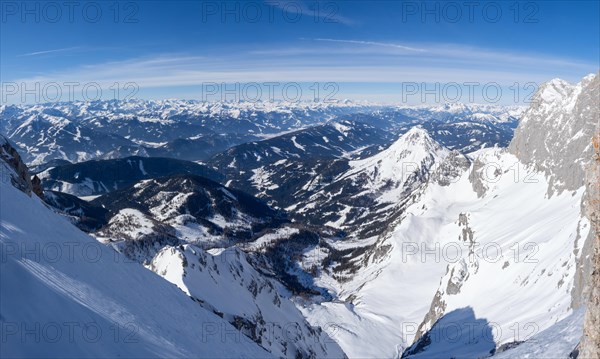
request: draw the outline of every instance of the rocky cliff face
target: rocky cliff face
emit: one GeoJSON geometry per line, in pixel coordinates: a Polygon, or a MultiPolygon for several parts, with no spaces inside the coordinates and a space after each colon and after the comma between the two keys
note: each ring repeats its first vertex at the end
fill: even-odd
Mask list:
{"type": "Polygon", "coordinates": [[[592,269],[590,284],[590,293],[585,320],[583,338],[581,343],[580,358],[600,358],[600,124],[596,129],[596,134],[593,139],[594,153],[594,159],[588,167],[587,178],[587,204],[586,208],[588,217],[592,223],[591,239],[593,242],[593,257],[591,265],[592,269]]]}
{"type": "Polygon", "coordinates": [[[518,157],[520,161],[546,173],[550,181],[548,192],[549,196],[567,190],[574,190],[584,185],[585,169],[593,151],[591,141],[598,119],[599,109],[598,105],[600,76],[592,74],[585,77],[580,83],[573,85],[559,79],[555,79],[541,86],[532,100],[532,104],[524,113],[520,124],[515,131],[515,135],[509,147],[509,151],[518,157]]]}

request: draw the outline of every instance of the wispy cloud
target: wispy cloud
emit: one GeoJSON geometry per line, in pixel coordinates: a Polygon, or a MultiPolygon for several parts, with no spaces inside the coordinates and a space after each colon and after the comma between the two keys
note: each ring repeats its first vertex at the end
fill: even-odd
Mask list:
{"type": "MultiPolygon", "coordinates": [[[[218,61],[196,57],[176,58],[162,58],[136,59],[83,66],[69,71],[51,73],[31,78],[17,80],[21,82],[93,82],[108,86],[114,83],[135,82],[141,87],[161,87],[198,85],[208,82],[237,82],[288,81],[376,83],[427,82],[496,82],[510,84],[514,82],[537,81],[544,81],[557,76],[555,71],[539,68],[516,70],[509,68],[494,68],[459,66],[450,67],[442,63],[435,63],[420,65],[415,61],[402,66],[397,66],[391,63],[370,64],[358,61],[340,64],[288,62],[275,65],[269,61],[246,61],[242,60],[218,61]]],[[[562,75],[570,77],[573,72],[563,71],[562,75]]]]}
{"type": "Polygon", "coordinates": [[[315,42],[296,44],[295,51],[288,51],[278,48],[266,48],[263,53],[241,52],[237,49],[226,52],[196,54],[174,53],[89,64],[53,72],[46,72],[42,76],[5,80],[26,83],[29,89],[33,83],[68,82],[95,83],[107,89],[115,84],[135,83],[142,90],[160,91],[168,96],[170,89],[200,85],[211,82],[221,83],[276,82],[331,82],[354,84],[369,84],[369,88],[374,88],[371,84],[398,84],[407,82],[444,83],[463,83],[467,82],[486,83],[493,82],[505,86],[530,82],[541,83],[555,77],[561,77],[569,81],[575,81],[590,72],[598,72],[597,64],[588,64],[569,59],[548,56],[494,51],[487,49],[454,45],[410,44],[409,48],[424,51],[416,51],[387,46],[371,45],[372,41],[353,41],[349,42],[358,49],[331,45],[343,42],[333,41],[326,46],[315,47],[315,42]],[[278,57],[264,55],[269,52],[281,51],[278,57]]]}
{"type": "Polygon", "coordinates": [[[52,54],[69,52],[79,50],[82,48],[80,47],[67,47],[69,48],[64,48],[48,50],[32,52],[19,55],[16,56],[18,57],[25,57],[36,56],[52,54]]]}
{"type": "Polygon", "coordinates": [[[319,38],[315,39],[315,41],[329,42],[344,43],[361,45],[374,46],[388,47],[393,48],[410,51],[422,52],[427,51],[424,49],[416,48],[402,45],[393,43],[377,42],[372,41],[350,40],[319,38]]]}

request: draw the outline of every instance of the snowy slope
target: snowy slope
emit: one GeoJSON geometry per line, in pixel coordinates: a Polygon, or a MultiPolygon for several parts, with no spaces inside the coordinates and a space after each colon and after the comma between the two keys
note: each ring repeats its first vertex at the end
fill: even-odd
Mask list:
{"type": "Polygon", "coordinates": [[[549,328],[538,333],[515,348],[498,353],[493,357],[499,359],[503,358],[507,359],[512,358],[525,358],[529,359],[542,358],[569,358],[571,354],[574,354],[574,350],[577,346],[581,337],[583,329],[584,308],[580,308],[564,319],[558,322],[549,328]]]}
{"type": "MultiPolygon", "coordinates": [[[[0,185],[0,255],[2,259],[0,273],[0,322],[3,332],[3,342],[0,349],[1,357],[121,357],[136,358],[159,357],[248,357],[265,358],[271,355],[251,341],[239,341],[220,335],[225,331],[236,333],[236,329],[224,320],[193,302],[179,289],[137,264],[129,262],[121,255],[84,234],[66,220],[51,211],[36,197],[30,197],[5,180],[0,185]]],[[[2,173],[11,173],[11,169],[2,161],[2,173]]]]}
{"type": "Polygon", "coordinates": [[[213,250],[206,252],[192,244],[179,247],[164,247],[154,258],[148,267],[176,285],[204,306],[218,313],[222,313],[223,318],[235,325],[238,329],[277,357],[292,358],[341,358],[345,357],[340,347],[319,328],[310,326],[300,312],[290,300],[290,293],[279,283],[256,271],[248,261],[244,252],[235,248],[213,250]]]}
{"type": "Polygon", "coordinates": [[[432,184],[423,192],[419,200],[408,208],[392,231],[385,234],[378,246],[387,250],[384,259],[371,260],[348,282],[336,285],[325,277],[316,283],[332,288],[347,303],[307,307],[304,312],[312,322],[321,325],[338,316],[346,319],[336,338],[350,357],[395,357],[443,315],[464,307],[471,307],[476,318],[495,323],[500,330],[493,336],[497,345],[523,339],[529,326],[516,333],[510,328],[516,324],[523,326],[531,321],[541,330],[569,315],[577,256],[589,229],[589,223],[579,212],[583,189],[547,199],[546,194],[547,182],[542,174],[515,166],[518,162],[516,158],[502,151],[490,149],[479,153],[479,160],[493,165],[484,196],[480,197],[473,187],[472,174],[466,170],[458,181],[447,186],[432,184]],[[514,172],[518,167],[522,177],[515,183],[514,172]],[[495,168],[501,168],[499,176],[495,175],[495,168]],[[535,183],[523,182],[527,179],[539,181],[535,183]]]}

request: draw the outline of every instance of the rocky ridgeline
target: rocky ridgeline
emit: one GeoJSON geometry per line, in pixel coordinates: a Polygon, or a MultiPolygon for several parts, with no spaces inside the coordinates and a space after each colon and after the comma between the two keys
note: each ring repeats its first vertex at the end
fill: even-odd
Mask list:
{"type": "Polygon", "coordinates": [[[4,161],[10,168],[3,166],[2,171],[0,174],[2,181],[9,179],[14,186],[29,195],[33,192],[41,198],[43,198],[43,190],[41,186],[40,180],[37,176],[31,177],[28,168],[22,160],[19,154],[6,138],[0,135],[0,159],[4,161]]]}

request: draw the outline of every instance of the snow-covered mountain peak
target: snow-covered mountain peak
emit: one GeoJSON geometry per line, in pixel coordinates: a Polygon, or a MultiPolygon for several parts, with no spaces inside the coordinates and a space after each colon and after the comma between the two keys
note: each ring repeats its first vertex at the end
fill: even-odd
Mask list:
{"type": "Polygon", "coordinates": [[[363,160],[351,161],[355,167],[363,167],[375,165],[385,171],[391,170],[393,172],[398,165],[409,163],[419,163],[429,156],[436,157],[445,157],[449,151],[443,147],[433,139],[425,129],[420,126],[415,126],[403,135],[389,147],[385,150],[373,156],[363,160]]]}
{"type": "Polygon", "coordinates": [[[576,90],[578,86],[561,79],[555,78],[541,85],[535,94],[532,99],[533,104],[536,104],[545,108],[552,108],[563,107],[564,103],[569,99],[576,90]]]}
{"type": "Polygon", "coordinates": [[[414,147],[415,146],[421,146],[425,148],[442,147],[429,135],[428,131],[421,126],[414,126],[408,131],[399,138],[390,148],[395,148],[400,147],[404,148],[408,146],[414,147]]]}
{"type": "MultiPolygon", "coordinates": [[[[559,78],[553,79],[541,85],[532,100],[533,104],[546,109],[555,108],[559,108],[564,111],[569,111],[574,108],[576,99],[584,88],[585,88],[596,79],[597,74],[589,74],[578,83],[574,84],[559,78]]],[[[524,116],[523,121],[527,121],[527,116],[524,116]]],[[[536,106],[532,106],[530,110],[537,107],[536,106]]]]}
{"type": "Polygon", "coordinates": [[[403,135],[389,147],[383,151],[371,157],[365,159],[349,162],[353,170],[349,172],[353,175],[366,175],[374,185],[378,184],[386,186],[390,181],[397,184],[413,182],[418,178],[417,182],[421,183],[427,180],[429,174],[443,159],[447,157],[450,151],[442,146],[433,139],[425,129],[419,126],[415,126],[403,135]]]}
{"type": "Polygon", "coordinates": [[[591,73],[582,78],[582,79],[580,82],[581,86],[584,87],[586,86],[597,78],[600,74],[597,74],[591,73]]]}

